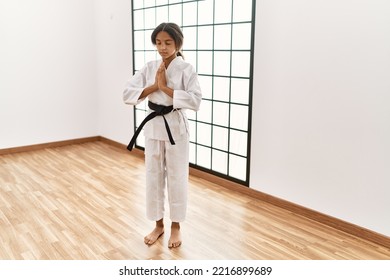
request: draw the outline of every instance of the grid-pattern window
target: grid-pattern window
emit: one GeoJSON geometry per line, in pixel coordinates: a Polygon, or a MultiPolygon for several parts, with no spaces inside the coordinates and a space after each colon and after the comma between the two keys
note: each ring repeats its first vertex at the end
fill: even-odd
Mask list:
{"type": "MultiPolygon", "coordinates": [[[[150,39],[151,34],[155,27],[162,22],[174,22],[181,26],[184,36],[183,52],[185,59],[195,67],[198,74],[203,97],[199,112],[187,111],[190,127],[190,162],[191,166],[236,182],[248,185],[249,181],[251,109],[253,58],[255,1],[251,0],[139,0],[133,0],[132,4],[133,20],[133,60],[134,72],[142,68],[146,62],[160,58],[150,39]]],[[[135,107],[135,128],[138,127],[147,114],[147,103],[143,102],[135,107]]],[[[136,147],[144,148],[144,137],[138,137],[136,147]]]]}

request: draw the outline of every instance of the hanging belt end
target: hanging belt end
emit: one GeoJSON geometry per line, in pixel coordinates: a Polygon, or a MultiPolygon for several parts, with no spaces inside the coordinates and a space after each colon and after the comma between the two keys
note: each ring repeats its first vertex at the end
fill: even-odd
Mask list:
{"type": "Polygon", "coordinates": [[[134,143],[132,140],[127,146],[127,150],[132,151],[134,144],[134,143]]]}

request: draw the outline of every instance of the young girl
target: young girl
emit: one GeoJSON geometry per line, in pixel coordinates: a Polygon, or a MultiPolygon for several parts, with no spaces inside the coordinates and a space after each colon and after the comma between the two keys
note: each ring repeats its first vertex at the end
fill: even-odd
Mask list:
{"type": "Polygon", "coordinates": [[[149,62],[127,82],[123,95],[124,103],[132,105],[136,105],[148,97],[149,115],[139,127],[128,147],[131,150],[137,136],[144,124],[145,147],[146,183],[146,212],[148,219],[156,222],[154,230],[144,238],[144,242],[149,245],[153,244],[164,232],[164,213],[165,191],[167,185],[171,224],[171,235],[167,245],[170,249],[181,245],[180,224],[185,219],[187,206],[187,196],[189,157],[189,135],[188,122],[185,109],[199,110],[202,96],[197,74],[192,65],[184,61],[181,51],[183,43],[183,35],[178,25],[171,23],[162,23],[152,32],[151,39],[162,59],[149,62]]]}

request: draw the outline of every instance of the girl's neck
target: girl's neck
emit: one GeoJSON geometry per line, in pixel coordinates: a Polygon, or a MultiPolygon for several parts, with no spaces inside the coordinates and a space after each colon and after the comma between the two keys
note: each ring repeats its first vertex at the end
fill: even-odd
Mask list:
{"type": "Polygon", "coordinates": [[[169,64],[178,56],[175,54],[173,54],[173,55],[169,57],[164,60],[163,59],[166,68],[168,68],[169,64]]]}

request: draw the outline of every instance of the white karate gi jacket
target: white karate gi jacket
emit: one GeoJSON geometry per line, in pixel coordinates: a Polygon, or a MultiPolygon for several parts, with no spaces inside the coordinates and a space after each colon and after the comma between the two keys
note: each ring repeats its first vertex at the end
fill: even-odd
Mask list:
{"type": "MultiPolygon", "coordinates": [[[[171,62],[166,70],[167,82],[167,86],[174,90],[173,99],[161,91],[154,92],[147,97],[151,102],[160,105],[169,106],[173,105],[173,109],[182,109],[180,110],[175,110],[164,116],[168,122],[174,141],[179,140],[185,133],[189,133],[187,117],[185,113],[185,109],[191,109],[195,111],[199,110],[202,96],[197,74],[193,66],[183,60],[182,56],[178,56],[171,62]]],[[[157,60],[149,62],[131,78],[126,83],[123,95],[123,99],[126,104],[135,105],[143,101],[143,99],[139,100],[140,95],[146,87],[154,84],[157,71],[163,60],[157,60]]],[[[169,141],[169,140],[162,116],[157,116],[146,124],[144,128],[144,135],[149,138],[157,140],[169,141]]]]}

